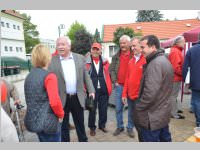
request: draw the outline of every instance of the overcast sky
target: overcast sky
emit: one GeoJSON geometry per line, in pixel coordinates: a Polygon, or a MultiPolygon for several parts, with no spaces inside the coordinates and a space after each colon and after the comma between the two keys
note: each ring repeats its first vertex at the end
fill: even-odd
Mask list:
{"type": "MultiPolygon", "coordinates": [[[[55,40],[58,36],[58,27],[61,23],[65,25],[65,29],[62,30],[62,35],[67,32],[71,24],[76,20],[80,23],[84,24],[89,32],[93,34],[94,34],[96,27],[101,33],[102,31],[102,26],[104,25],[113,24],[117,24],[132,23],[136,21],[137,11],[135,10],[18,10],[22,13],[25,13],[31,16],[31,22],[36,25],[37,25],[37,29],[41,35],[38,37],[42,38],[55,40]]],[[[192,19],[197,18],[199,10],[161,10],[162,15],[163,13],[164,19],[167,19],[174,20],[175,17],[179,20],[186,19],[192,19]]]]}

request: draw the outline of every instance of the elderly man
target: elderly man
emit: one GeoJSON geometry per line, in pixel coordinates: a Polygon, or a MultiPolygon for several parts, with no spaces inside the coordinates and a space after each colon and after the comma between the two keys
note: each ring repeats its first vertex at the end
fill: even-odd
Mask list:
{"type": "Polygon", "coordinates": [[[172,65],[174,71],[173,90],[170,98],[172,106],[171,115],[172,118],[179,119],[184,119],[185,117],[179,114],[178,115],[178,111],[177,98],[179,93],[182,80],[182,74],[183,58],[182,50],[184,49],[185,40],[183,36],[180,36],[176,37],[171,48],[171,50],[168,57],[170,62],[172,65]]]}
{"type": "MultiPolygon", "coordinates": [[[[130,115],[131,113],[129,120],[131,120],[134,127],[134,123],[132,120],[133,118],[132,113],[135,102],[138,98],[139,91],[141,78],[142,78],[143,65],[147,63],[146,62],[145,58],[141,52],[142,52],[140,46],[139,42],[139,38],[133,38],[131,41],[131,50],[132,50],[134,54],[133,58],[129,61],[128,68],[125,81],[124,87],[122,95],[122,99],[124,104],[126,104],[128,101],[128,110],[130,115]]],[[[132,129],[129,133],[128,131],[128,133],[130,137],[134,136],[134,133],[132,129]]]]}
{"type": "MultiPolygon", "coordinates": [[[[120,43],[120,51],[112,57],[112,61],[109,69],[111,76],[112,82],[114,85],[115,90],[116,94],[116,112],[117,128],[113,134],[115,136],[119,135],[120,133],[124,131],[123,114],[123,109],[124,105],[122,101],[122,93],[125,81],[126,74],[128,67],[128,63],[132,56],[131,54],[130,47],[130,37],[126,35],[122,35],[124,36],[121,36],[119,41],[120,43]]],[[[131,119],[131,115],[129,111],[128,113],[128,120],[127,131],[129,135],[133,133],[132,131],[133,125],[131,119]]],[[[134,135],[130,136],[133,137],[134,137],[134,135]]]]}
{"type": "Polygon", "coordinates": [[[147,63],[143,67],[144,71],[143,72],[143,76],[141,82],[140,89],[139,98],[136,102],[135,106],[133,110],[133,117],[135,125],[138,132],[139,140],[141,142],[171,142],[171,135],[169,131],[170,112],[171,108],[171,103],[169,98],[172,91],[173,71],[172,67],[169,61],[164,55],[163,51],[157,50],[161,47],[158,38],[153,35],[148,35],[143,37],[140,41],[142,52],[146,59],[147,63]]]}
{"type": "Polygon", "coordinates": [[[93,86],[92,82],[84,65],[85,64],[84,59],[84,57],[78,54],[71,52],[71,40],[67,37],[61,37],[57,39],[56,44],[56,49],[58,50],[58,54],[53,57],[52,56],[52,61],[49,67],[49,70],[54,72],[56,75],[58,79],[59,90],[59,94],[61,98],[65,113],[63,121],[61,130],[61,134],[62,142],[69,142],[70,140],[69,127],[69,112],[73,113],[72,114],[73,120],[75,124],[76,131],[78,136],[78,140],[81,142],[87,142],[88,140],[87,136],[86,135],[84,123],[84,117],[85,97],[86,95],[84,89],[84,85],[86,85],[86,87],[89,93],[89,95],[94,97],[94,94],[95,90],[93,86]]]}
{"type": "Polygon", "coordinates": [[[99,117],[99,121],[98,124],[100,131],[101,129],[104,133],[108,132],[106,128],[107,116],[108,98],[112,91],[112,85],[108,68],[109,68],[109,64],[108,60],[104,59],[101,55],[102,49],[102,47],[100,43],[93,43],[91,49],[91,55],[88,55],[86,59],[86,67],[89,73],[93,83],[96,93],[95,92],[94,108],[93,110],[89,112],[89,117],[88,126],[90,129],[90,134],[91,136],[95,136],[96,132],[95,133],[96,127],[95,123],[96,117],[96,110],[98,104],[99,117]]]}

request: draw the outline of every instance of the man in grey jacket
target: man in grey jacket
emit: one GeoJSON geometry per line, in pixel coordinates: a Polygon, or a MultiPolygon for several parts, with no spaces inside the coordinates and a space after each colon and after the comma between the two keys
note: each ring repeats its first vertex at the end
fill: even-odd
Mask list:
{"type": "Polygon", "coordinates": [[[136,101],[135,107],[133,110],[133,117],[135,125],[138,132],[139,140],[141,142],[171,142],[171,134],[169,131],[169,126],[168,126],[170,119],[171,106],[169,98],[172,91],[173,75],[173,70],[171,65],[167,58],[165,57],[163,52],[157,50],[161,47],[158,38],[153,35],[148,35],[143,37],[140,41],[142,52],[146,58],[147,64],[143,68],[143,75],[140,88],[139,99],[140,100],[136,101]]]}
{"type": "Polygon", "coordinates": [[[94,88],[91,80],[87,71],[85,67],[84,57],[78,54],[71,52],[71,40],[67,37],[61,37],[57,39],[56,44],[56,48],[58,52],[58,55],[55,55],[52,59],[52,61],[49,67],[49,71],[53,71],[56,75],[58,79],[59,91],[60,98],[61,98],[65,113],[62,125],[61,132],[61,138],[62,142],[69,142],[70,140],[69,129],[68,123],[69,125],[69,112],[71,112],[77,133],[79,142],[86,142],[88,141],[85,130],[84,121],[84,113],[86,93],[85,92],[84,85],[86,85],[86,87],[89,93],[89,96],[94,96],[95,89],[94,88]]]}

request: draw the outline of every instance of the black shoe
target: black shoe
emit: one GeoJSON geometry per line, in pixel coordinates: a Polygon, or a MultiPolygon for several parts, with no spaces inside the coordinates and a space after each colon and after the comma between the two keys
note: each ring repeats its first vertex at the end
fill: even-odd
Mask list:
{"type": "Polygon", "coordinates": [[[182,110],[178,110],[177,113],[183,113],[183,111],[182,110]]]}
{"type": "Polygon", "coordinates": [[[120,133],[124,131],[124,128],[117,128],[113,134],[115,136],[119,135],[120,133]]]}
{"type": "Polygon", "coordinates": [[[189,110],[190,113],[195,113],[191,110],[189,110]]]}
{"type": "Polygon", "coordinates": [[[105,128],[98,128],[105,133],[107,133],[109,131],[105,128]]]}
{"type": "Polygon", "coordinates": [[[179,114],[173,118],[178,119],[185,119],[185,116],[183,116],[179,114]]]}
{"type": "Polygon", "coordinates": [[[127,133],[129,137],[134,138],[135,136],[135,135],[132,129],[131,130],[127,129],[127,133]]]}
{"type": "Polygon", "coordinates": [[[90,136],[95,136],[96,134],[95,130],[90,130],[90,136]]]}

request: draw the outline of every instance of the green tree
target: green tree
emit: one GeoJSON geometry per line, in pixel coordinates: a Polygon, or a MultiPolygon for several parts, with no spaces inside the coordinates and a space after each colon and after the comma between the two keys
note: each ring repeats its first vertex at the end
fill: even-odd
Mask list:
{"type": "Polygon", "coordinates": [[[96,42],[101,43],[102,41],[100,37],[100,34],[97,28],[96,28],[94,36],[93,42],[96,42]]]}
{"type": "Polygon", "coordinates": [[[26,16],[28,15],[24,13],[22,14],[21,14],[25,19],[23,23],[24,33],[25,45],[26,49],[26,53],[31,53],[32,50],[34,46],[40,43],[40,41],[38,37],[39,36],[39,32],[37,30],[37,25],[35,25],[32,23],[31,22],[31,16],[26,16]]]}
{"type": "Polygon", "coordinates": [[[136,22],[150,22],[157,21],[161,21],[163,17],[163,13],[162,15],[159,10],[138,10],[137,18],[136,22]]]}
{"type": "Polygon", "coordinates": [[[68,38],[70,38],[73,45],[75,38],[75,33],[80,30],[84,30],[82,29],[86,30],[86,27],[82,24],[77,21],[76,21],[73,23],[72,24],[69,29],[66,35],[70,37],[68,38]]]}
{"type": "Polygon", "coordinates": [[[122,35],[127,35],[131,38],[133,38],[135,36],[140,36],[143,34],[138,32],[139,33],[135,33],[133,29],[126,27],[127,28],[120,27],[119,28],[118,27],[114,33],[113,32],[114,36],[113,42],[118,46],[119,46],[119,40],[122,35]]]}
{"type": "Polygon", "coordinates": [[[93,37],[89,32],[84,29],[80,29],[82,30],[79,30],[75,33],[74,38],[74,43],[72,43],[72,51],[80,54],[84,55],[88,52],[89,52],[91,48],[91,44],[93,39],[93,37]]]}

